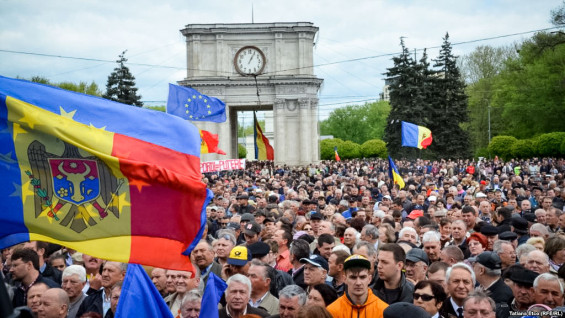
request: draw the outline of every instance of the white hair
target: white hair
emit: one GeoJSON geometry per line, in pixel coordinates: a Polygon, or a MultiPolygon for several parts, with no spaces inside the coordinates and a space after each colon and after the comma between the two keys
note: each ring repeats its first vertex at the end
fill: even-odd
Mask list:
{"type": "Polygon", "coordinates": [[[349,255],[351,255],[351,252],[349,248],[343,244],[338,244],[340,245],[336,245],[333,249],[332,247],[332,252],[339,251],[343,251],[347,253],[349,255]]]}
{"type": "Polygon", "coordinates": [[[62,278],[68,277],[73,275],[77,275],[79,281],[83,283],[86,282],[86,271],[84,267],[79,265],[71,265],[67,267],[66,267],[63,272],[62,274],[62,278]]]}
{"type": "Polygon", "coordinates": [[[419,240],[419,236],[417,232],[414,228],[410,227],[404,227],[406,228],[402,228],[399,233],[399,238],[402,238],[403,234],[409,231],[414,233],[416,236],[418,242],[419,240]]]}
{"type": "Polygon", "coordinates": [[[472,278],[472,283],[474,287],[476,283],[476,279],[475,274],[472,268],[468,265],[462,262],[458,262],[447,269],[446,274],[446,282],[449,282],[449,280],[452,270],[456,268],[460,268],[465,270],[469,272],[470,273],[472,278]]]}
{"type": "Polygon", "coordinates": [[[381,210],[378,210],[373,213],[374,218],[375,217],[377,217],[382,220],[386,215],[386,213],[385,212],[381,210]]]}
{"type": "Polygon", "coordinates": [[[559,278],[553,274],[551,273],[544,273],[537,276],[533,283],[534,288],[537,289],[540,280],[549,281],[556,281],[559,285],[561,293],[562,295],[564,292],[564,288],[563,284],[559,278]]]}
{"type": "Polygon", "coordinates": [[[250,297],[251,291],[251,283],[248,277],[245,276],[241,274],[236,274],[228,278],[227,282],[228,288],[229,290],[230,285],[234,283],[235,282],[243,284],[247,286],[248,292],[248,297],[250,297]]]}
{"type": "Polygon", "coordinates": [[[424,234],[422,238],[422,243],[431,242],[440,242],[441,240],[441,236],[438,232],[434,231],[429,231],[425,233],[424,234]]]}

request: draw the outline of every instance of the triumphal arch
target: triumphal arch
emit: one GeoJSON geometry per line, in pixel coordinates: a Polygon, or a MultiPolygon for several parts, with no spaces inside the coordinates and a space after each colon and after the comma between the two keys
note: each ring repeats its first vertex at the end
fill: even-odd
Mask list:
{"type": "Polygon", "coordinates": [[[207,154],[202,156],[204,161],[233,158],[237,158],[237,111],[272,110],[273,134],[271,142],[274,146],[275,162],[296,165],[319,161],[318,92],[323,80],[314,76],[313,63],[314,41],[318,28],[308,21],[288,23],[190,24],[181,30],[187,41],[187,77],[178,85],[189,86],[207,95],[219,98],[225,102],[228,120],[223,123],[201,122],[192,122],[200,128],[218,134],[220,140],[219,145],[228,155],[207,154]]]}

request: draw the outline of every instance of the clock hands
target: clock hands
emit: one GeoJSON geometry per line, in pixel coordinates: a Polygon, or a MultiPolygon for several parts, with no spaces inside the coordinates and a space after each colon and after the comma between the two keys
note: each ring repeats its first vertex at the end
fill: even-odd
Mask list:
{"type": "Polygon", "coordinates": [[[250,58],[248,62],[248,65],[250,63],[255,55],[255,53],[254,51],[250,58]]]}

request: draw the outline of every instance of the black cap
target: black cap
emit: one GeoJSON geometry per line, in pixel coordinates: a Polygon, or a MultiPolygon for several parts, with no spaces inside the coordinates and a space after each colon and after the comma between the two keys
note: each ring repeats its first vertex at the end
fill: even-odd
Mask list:
{"type": "Polygon", "coordinates": [[[528,286],[533,286],[534,281],[539,274],[533,271],[526,269],[521,269],[516,271],[515,271],[511,274],[510,278],[513,282],[528,286]]]}
{"type": "Polygon", "coordinates": [[[514,228],[514,232],[521,235],[524,235],[528,233],[528,222],[526,219],[519,217],[515,217],[517,218],[512,218],[512,225],[514,228]]]}
{"type": "Polygon", "coordinates": [[[423,262],[427,264],[425,265],[429,265],[429,259],[426,253],[426,252],[419,248],[413,248],[407,253],[406,254],[406,260],[414,262],[414,263],[422,261],[423,262]]]}
{"type": "Polygon", "coordinates": [[[245,199],[245,200],[249,199],[249,196],[247,195],[240,195],[236,197],[237,200],[241,199],[245,199]]]}
{"type": "Polygon", "coordinates": [[[329,269],[328,262],[321,256],[316,254],[312,254],[309,258],[304,258],[300,259],[300,263],[309,263],[312,265],[325,269],[327,272],[329,269]]]}
{"type": "Polygon", "coordinates": [[[510,231],[506,231],[499,234],[499,238],[500,240],[511,241],[515,240],[518,238],[516,233],[510,231]]]}
{"type": "Polygon", "coordinates": [[[261,232],[261,226],[254,222],[250,222],[246,224],[244,228],[244,234],[245,234],[252,236],[258,234],[261,232]]]}
{"type": "Polygon", "coordinates": [[[270,246],[267,244],[263,242],[259,241],[260,242],[257,242],[247,246],[252,255],[253,258],[261,258],[268,254],[270,251],[270,246]]]}
{"type": "Polygon", "coordinates": [[[250,213],[244,213],[241,217],[241,222],[247,222],[254,221],[254,216],[250,213]]]}
{"type": "Polygon", "coordinates": [[[480,233],[486,236],[493,236],[499,234],[499,229],[492,225],[487,224],[487,225],[482,226],[480,229],[480,233]]]}
{"type": "Polygon", "coordinates": [[[485,251],[477,256],[469,259],[469,261],[473,262],[477,262],[482,265],[488,268],[493,270],[497,269],[501,269],[501,260],[499,256],[495,253],[490,251],[485,251]]]}
{"type": "Polygon", "coordinates": [[[240,224],[236,222],[229,222],[226,227],[232,229],[236,230],[240,229],[240,224]]]}
{"type": "Polygon", "coordinates": [[[384,310],[383,315],[384,318],[403,318],[407,317],[414,318],[428,318],[431,316],[425,310],[411,303],[403,302],[399,302],[390,305],[384,310]]]}
{"type": "Polygon", "coordinates": [[[323,218],[322,214],[318,212],[314,211],[311,211],[314,213],[311,213],[310,218],[310,220],[322,220],[323,218]]]}

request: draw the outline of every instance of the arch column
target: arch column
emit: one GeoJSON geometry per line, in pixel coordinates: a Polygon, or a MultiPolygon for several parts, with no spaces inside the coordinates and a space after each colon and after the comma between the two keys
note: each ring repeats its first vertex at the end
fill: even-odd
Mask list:
{"type": "Polygon", "coordinates": [[[298,101],[300,121],[300,127],[298,132],[296,132],[300,134],[300,163],[305,164],[310,163],[311,159],[311,150],[312,146],[311,135],[311,127],[312,125],[310,115],[310,100],[306,98],[300,98],[298,101]]]}

